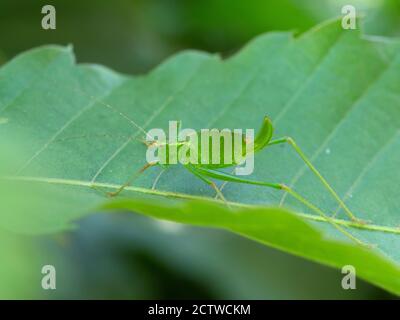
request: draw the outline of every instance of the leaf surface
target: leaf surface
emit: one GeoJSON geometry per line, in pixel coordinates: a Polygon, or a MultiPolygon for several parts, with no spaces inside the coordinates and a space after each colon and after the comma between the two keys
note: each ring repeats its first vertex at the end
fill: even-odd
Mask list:
{"type": "Polygon", "coordinates": [[[222,62],[219,56],[190,51],[175,55],[146,76],[122,76],[99,65],[76,65],[71,48],[49,46],[35,49],[20,55],[0,69],[0,141],[3,149],[18,137],[24,137],[23,151],[12,159],[13,175],[0,185],[8,200],[1,205],[0,225],[16,231],[30,233],[52,232],[71,228],[71,222],[97,209],[128,209],[153,217],[196,225],[226,229],[294,254],[335,267],[349,264],[356,267],[357,275],[392,292],[400,294],[400,220],[399,216],[400,142],[399,136],[400,114],[400,45],[398,40],[364,38],[357,30],[343,30],[338,21],[323,24],[295,39],[290,33],[271,33],[258,37],[234,56],[222,62]],[[141,176],[118,199],[107,200],[103,193],[89,187],[116,189],[145,163],[146,148],[140,141],[144,134],[116,112],[104,106],[105,102],[126,114],[144,129],[159,128],[167,129],[169,120],[182,120],[184,128],[257,128],[265,114],[272,118],[275,126],[275,137],[292,136],[356,215],[371,223],[357,228],[349,222],[334,200],[289,146],[274,146],[256,155],[254,172],[250,179],[288,184],[328,214],[336,213],[336,221],[362,240],[379,245],[373,249],[363,248],[351,242],[328,223],[282,192],[257,186],[229,183],[224,186],[224,195],[232,204],[232,210],[213,200],[216,194],[206,184],[180,166],[171,166],[159,177],[162,168],[153,168],[141,176]],[[25,201],[18,201],[23,194],[25,201]]]}

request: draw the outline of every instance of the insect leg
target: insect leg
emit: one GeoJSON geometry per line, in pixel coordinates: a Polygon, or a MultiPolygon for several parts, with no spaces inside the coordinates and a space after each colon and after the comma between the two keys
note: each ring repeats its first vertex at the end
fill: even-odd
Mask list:
{"type": "Polygon", "coordinates": [[[314,166],[305,154],[295,142],[292,138],[288,137],[283,138],[270,141],[268,145],[274,145],[278,144],[287,143],[293,148],[300,157],[313,173],[317,176],[324,186],[327,189],[350,218],[353,221],[360,224],[365,224],[365,221],[358,219],[346,205],[326,180],[314,166]]]}
{"type": "MultiPolygon", "coordinates": [[[[255,181],[242,178],[235,176],[216,170],[199,167],[195,169],[197,173],[201,175],[206,176],[220,180],[240,183],[256,185],[264,186],[284,191],[288,193],[303,204],[316,213],[322,217],[333,226],[342,233],[349,238],[359,244],[365,246],[370,247],[370,245],[365,243],[351,234],[338,224],[331,217],[327,215],[320,209],[314,205],[302,196],[284,184],[272,183],[260,181],[255,181]]],[[[189,164],[187,167],[191,167],[189,164]]]]}
{"type": "Polygon", "coordinates": [[[150,162],[145,165],[138,171],[133,174],[132,177],[129,178],[126,183],[123,184],[117,191],[108,193],[108,194],[110,197],[114,197],[118,195],[127,187],[142,173],[149,168],[158,164],[157,160],[153,162],[150,162]]]}
{"type": "Polygon", "coordinates": [[[155,190],[158,182],[161,177],[165,172],[167,169],[167,167],[163,168],[162,168],[160,172],[155,179],[152,185],[152,186],[151,190],[155,190]]]}
{"type": "Polygon", "coordinates": [[[225,197],[223,195],[221,191],[215,183],[207,178],[199,171],[193,166],[189,165],[187,165],[183,166],[196,176],[212,187],[216,192],[221,199],[222,200],[226,203],[227,203],[227,201],[225,197]]]}
{"type": "MultiPolygon", "coordinates": [[[[220,188],[221,193],[226,186],[229,181],[224,181],[220,188]]],[[[234,168],[231,173],[232,175],[235,171],[235,170],[234,168]]],[[[217,199],[218,195],[217,196],[216,194],[215,199],[217,199]]]]}
{"type": "Polygon", "coordinates": [[[322,217],[343,234],[360,245],[370,248],[374,247],[375,246],[364,242],[353,235],[338,224],[328,215],[322,212],[319,208],[315,206],[303,197],[294,191],[289,187],[285,185],[282,185],[282,189],[304,204],[322,217]]]}

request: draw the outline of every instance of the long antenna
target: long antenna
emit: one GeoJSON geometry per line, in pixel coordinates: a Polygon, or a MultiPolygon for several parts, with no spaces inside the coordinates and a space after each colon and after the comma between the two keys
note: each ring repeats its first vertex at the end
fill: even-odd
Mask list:
{"type": "Polygon", "coordinates": [[[148,138],[153,139],[153,137],[147,133],[145,129],[139,125],[131,118],[127,115],[118,109],[103,101],[99,99],[92,95],[91,95],[84,91],[75,87],[74,90],[75,90],[84,95],[85,95],[89,98],[94,99],[92,100],[106,107],[114,112],[118,114],[129,122],[139,130],[145,134],[148,138]]]}

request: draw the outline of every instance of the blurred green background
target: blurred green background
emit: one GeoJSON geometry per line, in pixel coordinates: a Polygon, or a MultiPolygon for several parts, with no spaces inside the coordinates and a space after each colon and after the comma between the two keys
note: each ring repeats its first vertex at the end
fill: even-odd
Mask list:
{"type": "MultiPolygon", "coordinates": [[[[274,250],[227,232],[191,227],[156,221],[129,213],[108,215],[99,213],[79,222],[76,230],[62,234],[23,238],[0,231],[0,261],[0,297],[61,298],[120,298],[129,299],[160,298],[305,299],[326,299],[389,298],[389,294],[359,280],[356,290],[342,290],[341,283],[342,275],[340,271],[321,266],[274,250]],[[40,288],[41,265],[53,264],[57,271],[57,290],[45,291],[40,288]],[[9,251],[13,252],[13,259],[2,259],[9,251]]],[[[290,30],[296,33],[302,32],[324,20],[341,15],[342,5],[351,4],[364,16],[362,23],[365,33],[377,36],[398,36],[400,32],[400,0],[247,0],[209,0],[195,1],[173,0],[123,0],[71,1],[1,0],[0,5],[0,65],[19,53],[42,44],[73,44],[78,61],[103,64],[120,72],[130,74],[145,73],[170,55],[185,49],[196,49],[219,53],[224,57],[231,55],[256,35],[273,30],[290,30]],[[46,30],[41,29],[41,7],[46,4],[54,4],[57,14],[57,30],[46,30]]]]}

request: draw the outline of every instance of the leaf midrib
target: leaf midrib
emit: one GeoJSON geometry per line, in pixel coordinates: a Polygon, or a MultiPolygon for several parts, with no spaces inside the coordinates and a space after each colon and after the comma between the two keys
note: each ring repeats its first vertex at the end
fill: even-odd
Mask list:
{"type": "MultiPolygon", "coordinates": [[[[122,186],[118,184],[95,182],[81,180],[54,178],[39,177],[19,176],[9,176],[0,178],[4,180],[15,181],[28,182],[45,183],[57,185],[71,186],[93,188],[101,188],[118,189],[122,186]]],[[[196,200],[209,201],[222,204],[226,204],[222,201],[214,198],[175,192],[157,190],[139,187],[128,186],[124,189],[128,191],[146,194],[190,200],[196,200]]],[[[395,234],[400,234],[400,228],[373,224],[361,224],[346,220],[335,218],[331,218],[330,220],[340,225],[348,227],[371,231],[381,232],[395,234]]],[[[295,215],[309,220],[327,223],[331,223],[322,217],[311,214],[289,211],[295,215]]],[[[260,208],[264,209],[268,207],[258,205],[239,203],[241,202],[228,201],[227,204],[239,208],[260,208]]]]}

